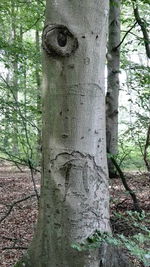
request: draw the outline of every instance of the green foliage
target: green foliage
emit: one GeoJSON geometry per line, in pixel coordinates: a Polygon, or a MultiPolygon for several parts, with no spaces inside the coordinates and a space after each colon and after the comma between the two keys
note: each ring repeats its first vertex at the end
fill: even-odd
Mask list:
{"type": "Polygon", "coordinates": [[[2,0],[0,4],[1,17],[0,20],[1,24],[0,35],[0,59],[1,63],[0,86],[0,118],[1,116],[0,157],[8,159],[25,165],[30,160],[35,166],[39,153],[38,146],[38,142],[40,138],[40,132],[41,118],[39,82],[41,74],[41,63],[40,38],[43,25],[45,2],[42,0],[27,1],[11,0],[2,0]],[[39,40],[36,39],[36,34],[38,30],[39,40]]]}
{"type": "Polygon", "coordinates": [[[76,249],[76,250],[80,251],[97,248],[100,247],[101,243],[105,242],[111,245],[119,247],[125,248],[133,255],[143,262],[144,266],[149,266],[150,262],[150,252],[149,248],[150,242],[150,231],[147,226],[142,227],[142,222],[146,219],[149,223],[148,215],[146,215],[144,211],[140,214],[137,212],[132,212],[130,211],[123,215],[119,213],[116,213],[115,216],[121,218],[121,219],[126,221],[131,224],[134,224],[135,229],[141,232],[138,232],[132,236],[128,237],[122,234],[116,234],[112,235],[111,233],[102,233],[98,231],[95,231],[95,233],[88,237],[84,242],[76,244],[72,244],[72,248],[76,249]]]}
{"type": "MultiPolygon", "coordinates": [[[[139,146],[140,145],[135,145],[133,137],[131,137],[130,133],[129,135],[124,133],[125,134],[120,135],[119,142],[119,146],[118,153],[116,156],[118,162],[120,167],[125,171],[146,171],[146,169],[144,161],[141,154],[141,150],[139,146]]],[[[144,143],[143,144],[144,146],[144,143]]]]}
{"type": "MultiPolygon", "coordinates": [[[[133,29],[128,33],[124,41],[121,46],[121,68],[122,76],[119,77],[126,76],[122,82],[121,80],[120,100],[124,99],[120,102],[119,113],[119,147],[118,160],[120,160],[121,167],[126,170],[145,170],[146,163],[144,161],[144,153],[147,135],[148,127],[150,124],[149,114],[150,110],[149,102],[150,96],[149,83],[150,85],[150,78],[149,73],[150,69],[148,65],[144,43],[143,35],[141,29],[137,23],[133,29]]],[[[123,37],[131,28],[135,22],[134,12],[133,10],[132,1],[126,1],[122,0],[121,16],[122,30],[121,36],[123,37]]],[[[146,1],[136,1],[138,4],[138,8],[140,16],[146,25],[146,29],[150,28],[149,27],[149,16],[148,12],[149,8],[149,1],[145,0],[146,1]]],[[[147,148],[147,159],[150,163],[150,148],[147,148]]]]}
{"type": "MultiPolygon", "coordinates": [[[[144,167],[144,163],[143,158],[147,135],[148,128],[150,124],[149,114],[150,110],[149,102],[150,96],[149,85],[150,81],[149,74],[149,67],[142,65],[136,64],[130,61],[126,61],[128,62],[124,62],[124,68],[128,68],[127,72],[128,74],[128,86],[126,90],[128,97],[129,116],[124,117],[121,122],[125,129],[120,136],[120,147],[119,152],[122,156],[125,151],[130,152],[123,163],[128,169],[131,169],[130,165],[135,165],[139,169],[144,167]]],[[[120,115],[127,114],[127,110],[120,109],[120,115]]],[[[147,155],[150,160],[150,150],[147,155]]],[[[132,168],[135,169],[135,167],[132,168]]]]}
{"type": "Polygon", "coordinates": [[[110,5],[115,6],[113,7],[118,7],[119,6],[119,2],[115,0],[110,0],[110,5]]]}

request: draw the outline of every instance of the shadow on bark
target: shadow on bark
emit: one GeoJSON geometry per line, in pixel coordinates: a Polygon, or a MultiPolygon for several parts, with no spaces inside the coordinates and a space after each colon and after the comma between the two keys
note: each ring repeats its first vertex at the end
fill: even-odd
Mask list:
{"type": "MultiPolygon", "coordinates": [[[[128,257],[127,256],[123,251],[121,248],[118,248],[112,245],[106,244],[105,242],[100,248],[100,252],[99,257],[100,261],[99,262],[96,266],[99,267],[135,267],[135,265],[131,262],[130,262],[128,257]]],[[[28,254],[24,255],[23,259],[18,262],[13,266],[15,267],[35,267],[30,262],[28,255],[26,255],[28,254]]],[[[87,265],[85,263],[84,266],[82,264],[79,266],[78,264],[73,266],[78,267],[93,267],[94,266],[89,266],[88,262],[87,265]]],[[[45,265],[41,267],[57,267],[55,266],[50,266],[50,263],[45,264],[45,265]]],[[[73,267],[71,266],[60,266],[63,267],[73,267]]],[[[95,262],[94,265],[95,266],[95,262]]]]}
{"type": "Polygon", "coordinates": [[[130,262],[127,256],[123,251],[121,248],[118,248],[114,246],[107,244],[103,244],[101,248],[100,249],[100,263],[99,267],[134,267],[134,264],[130,262]]]}

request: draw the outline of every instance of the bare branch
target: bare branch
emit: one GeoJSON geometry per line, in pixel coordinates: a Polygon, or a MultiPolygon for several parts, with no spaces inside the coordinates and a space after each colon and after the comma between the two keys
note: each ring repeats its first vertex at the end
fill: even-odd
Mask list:
{"type": "Polygon", "coordinates": [[[126,179],[123,172],[122,171],[114,157],[111,157],[111,160],[119,174],[120,177],[123,185],[125,189],[130,195],[133,201],[135,210],[140,213],[142,212],[141,208],[140,208],[138,199],[137,199],[136,195],[132,189],[131,189],[127,183],[126,179]]]}
{"type": "MultiPolygon", "coordinates": [[[[24,166],[29,167],[29,165],[27,161],[27,160],[20,159],[20,158],[14,155],[12,155],[0,147],[0,151],[4,153],[9,156],[9,159],[4,157],[0,156],[0,159],[5,160],[9,162],[11,162],[15,164],[16,165],[20,165],[24,166]]],[[[37,172],[41,173],[42,172],[38,169],[34,167],[31,168],[36,172],[37,172]]]]}
{"type": "Polygon", "coordinates": [[[147,168],[148,172],[150,172],[150,163],[147,158],[147,152],[148,148],[150,145],[150,124],[147,131],[147,133],[146,142],[144,148],[144,153],[143,158],[145,162],[145,164],[147,168]]]}
{"type": "Polygon", "coordinates": [[[125,34],[121,41],[117,46],[113,48],[113,50],[117,50],[121,45],[124,41],[126,37],[131,31],[135,26],[137,24],[137,20],[125,34]]]}
{"type": "Polygon", "coordinates": [[[20,242],[23,241],[16,238],[4,236],[1,236],[2,239],[11,241],[12,242],[20,242]]]}
{"type": "Polygon", "coordinates": [[[14,207],[15,206],[19,203],[20,203],[27,200],[28,199],[29,199],[36,196],[36,194],[32,194],[28,196],[26,196],[26,197],[19,200],[13,202],[10,206],[8,210],[4,216],[0,219],[0,223],[6,219],[7,217],[11,212],[14,207]]]}
{"type": "Polygon", "coordinates": [[[132,0],[133,7],[134,13],[134,14],[136,21],[140,27],[143,34],[144,44],[145,44],[146,54],[149,59],[150,57],[150,42],[148,34],[144,20],[140,17],[138,6],[137,2],[136,0],[132,0]]]}
{"type": "Polygon", "coordinates": [[[0,76],[1,80],[5,83],[7,87],[10,91],[13,97],[15,102],[18,109],[18,112],[21,118],[22,118],[22,120],[23,124],[26,120],[32,127],[36,128],[37,131],[40,132],[40,130],[36,125],[36,124],[32,122],[28,119],[24,117],[21,111],[19,106],[18,105],[18,100],[17,100],[15,95],[12,89],[12,85],[11,87],[8,82],[6,80],[1,74],[0,76]]]}
{"type": "Polygon", "coordinates": [[[14,249],[19,250],[27,250],[28,248],[29,247],[17,246],[13,246],[9,247],[3,247],[2,250],[10,250],[14,249]]]}
{"type": "Polygon", "coordinates": [[[40,197],[37,190],[35,181],[34,176],[32,164],[30,160],[28,160],[29,168],[30,168],[31,176],[32,181],[35,193],[37,198],[38,204],[39,206],[39,199],[40,197]]]}

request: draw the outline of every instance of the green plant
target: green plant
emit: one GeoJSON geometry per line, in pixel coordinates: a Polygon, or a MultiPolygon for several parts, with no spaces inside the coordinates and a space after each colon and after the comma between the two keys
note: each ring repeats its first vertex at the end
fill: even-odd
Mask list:
{"type": "Polygon", "coordinates": [[[76,249],[79,251],[97,248],[98,247],[100,247],[101,243],[105,242],[111,245],[119,247],[126,248],[129,252],[131,254],[138,258],[144,265],[145,267],[150,265],[150,251],[149,247],[150,243],[150,231],[146,225],[147,224],[149,223],[149,214],[146,214],[143,210],[141,214],[137,212],[128,211],[124,214],[118,213],[114,213],[115,217],[119,219],[123,220],[127,222],[135,228],[136,234],[135,234],[131,236],[126,236],[123,234],[119,234],[105,233],[100,233],[98,230],[86,239],[84,242],[80,243],[72,244],[72,248],[76,249]]]}

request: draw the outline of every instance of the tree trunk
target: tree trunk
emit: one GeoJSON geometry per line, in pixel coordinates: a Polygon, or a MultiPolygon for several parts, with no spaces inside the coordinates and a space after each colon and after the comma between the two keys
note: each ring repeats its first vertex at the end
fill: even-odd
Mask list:
{"type": "Polygon", "coordinates": [[[104,73],[106,38],[106,31],[108,8],[108,1],[92,2],[88,0],[86,6],[77,1],[73,2],[60,0],[56,3],[55,1],[47,1],[46,14],[46,26],[43,34],[44,60],[43,119],[43,171],[41,195],[41,204],[37,232],[33,244],[34,256],[32,253],[32,261],[35,262],[37,267],[52,266],[64,267],[85,266],[99,267],[99,255],[98,250],[85,252],[78,252],[71,248],[71,244],[83,241],[97,229],[101,231],[110,231],[109,222],[109,212],[108,208],[109,202],[105,145],[105,114],[104,91],[104,73]]]}
{"type": "Polygon", "coordinates": [[[105,246],[100,248],[79,252],[70,246],[75,243],[80,243],[84,241],[97,230],[103,232],[110,232],[109,217],[109,203],[108,180],[106,157],[105,118],[105,99],[104,80],[105,54],[107,31],[108,7],[108,1],[104,0],[96,1],[87,0],[85,5],[80,1],[61,0],[55,1],[47,0],[46,13],[46,24],[43,34],[43,45],[44,49],[43,68],[44,75],[43,88],[43,169],[41,185],[41,192],[39,216],[36,233],[27,254],[18,266],[33,267],[89,267],[110,266],[104,261],[107,250],[105,246]]]}
{"type": "MultiPolygon", "coordinates": [[[[117,47],[120,42],[120,0],[110,0],[109,24],[109,31],[107,61],[108,76],[107,83],[106,107],[106,124],[107,146],[107,152],[108,152],[113,155],[116,155],[118,150],[118,108],[119,86],[119,79],[120,57],[120,47],[117,47]]],[[[110,176],[114,176],[115,174],[115,170],[113,165],[110,159],[108,159],[109,174],[110,176]]]]}
{"type": "MultiPolygon", "coordinates": [[[[36,52],[38,56],[37,55],[36,61],[35,72],[36,76],[37,94],[37,110],[40,114],[41,108],[41,85],[40,68],[41,63],[40,50],[40,38],[39,31],[40,30],[36,29],[35,36],[36,48],[36,52]]],[[[37,158],[36,156],[37,164],[40,165],[41,165],[41,129],[41,119],[40,121],[39,116],[37,116],[37,126],[38,130],[37,135],[37,158]]]]}
{"type": "MultiPolygon", "coordinates": [[[[9,141],[10,128],[10,109],[9,105],[6,105],[5,120],[6,121],[5,124],[5,133],[3,141],[3,147],[6,149],[8,149],[9,143],[8,139],[9,141]]],[[[6,83],[9,84],[10,80],[10,72],[8,72],[6,78],[6,83]]],[[[10,98],[10,93],[8,89],[7,92],[6,100],[9,104],[10,98]]]]}
{"type": "Polygon", "coordinates": [[[146,166],[147,168],[148,173],[149,171],[149,177],[150,175],[150,160],[148,156],[148,149],[150,146],[150,126],[149,124],[146,135],[146,140],[144,148],[143,158],[146,166]]]}
{"type": "MultiPolygon", "coordinates": [[[[16,52],[15,53],[12,65],[12,85],[13,91],[12,89],[13,97],[13,98],[15,102],[15,106],[13,114],[13,129],[12,140],[13,146],[12,150],[15,156],[16,155],[18,154],[18,116],[17,112],[18,108],[18,56],[16,52]]],[[[13,1],[11,1],[11,7],[12,25],[12,41],[13,45],[16,45],[17,36],[16,29],[16,14],[15,5],[13,1]]]]}

